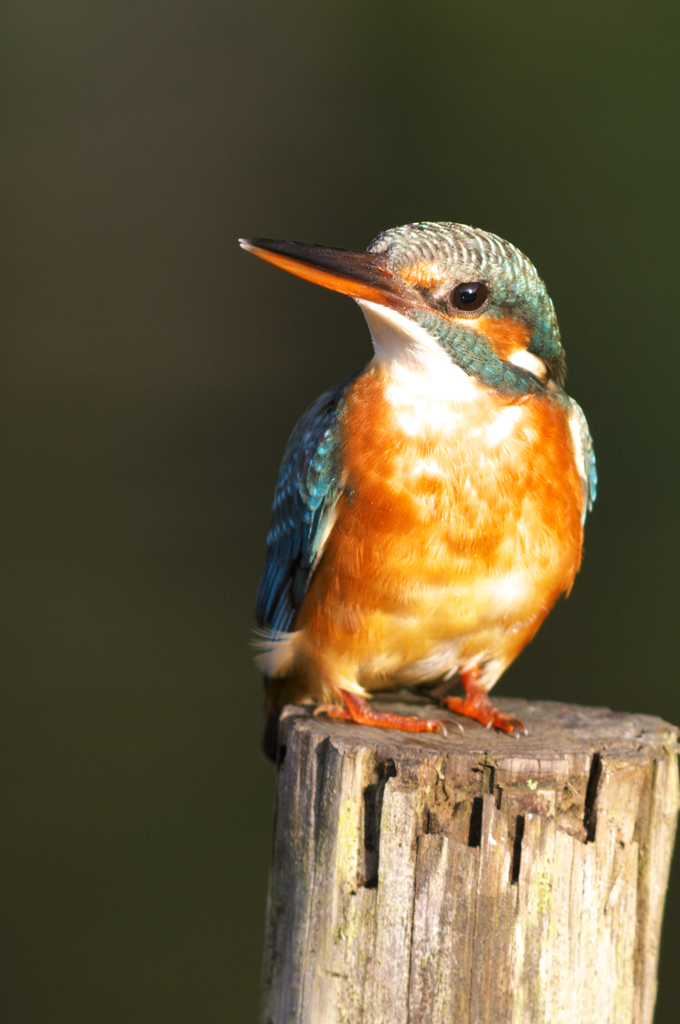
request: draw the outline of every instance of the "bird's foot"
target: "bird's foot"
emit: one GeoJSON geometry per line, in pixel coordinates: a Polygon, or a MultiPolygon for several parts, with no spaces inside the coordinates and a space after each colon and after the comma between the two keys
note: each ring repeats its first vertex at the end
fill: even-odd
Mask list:
{"type": "Polygon", "coordinates": [[[342,706],[326,703],[317,704],[313,711],[314,718],[320,715],[326,715],[332,718],[341,720],[350,721],[354,720],[348,709],[342,706]]]}
{"type": "MultiPolygon", "coordinates": [[[[400,715],[375,709],[367,699],[339,688],[338,692],[345,703],[345,707],[332,704],[319,704],[314,711],[314,715],[326,714],[333,718],[371,726],[418,732],[433,732],[438,731],[447,737],[447,732],[443,719],[425,719],[414,716],[400,715]]],[[[460,729],[459,723],[449,720],[460,729]]]]}
{"type": "Polygon", "coordinates": [[[521,734],[528,735],[528,731],[521,720],[507,715],[495,706],[490,700],[486,691],[476,683],[478,671],[461,672],[461,680],[466,691],[466,697],[447,696],[443,699],[442,704],[452,711],[473,719],[489,728],[494,727],[518,738],[521,734]]]}

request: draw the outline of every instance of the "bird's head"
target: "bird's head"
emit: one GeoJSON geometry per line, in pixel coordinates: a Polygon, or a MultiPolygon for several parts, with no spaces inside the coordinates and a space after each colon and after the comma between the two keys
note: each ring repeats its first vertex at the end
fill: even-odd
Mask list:
{"type": "Polygon", "coordinates": [[[532,263],[515,246],[488,232],[458,224],[424,222],[394,228],[380,234],[364,252],[267,239],[242,239],[241,246],[259,257],[294,274],[355,298],[364,310],[376,341],[376,322],[389,323],[392,344],[417,347],[419,340],[428,335],[464,372],[503,393],[522,395],[543,389],[552,381],[561,386],[567,369],[553,304],[532,263]]]}

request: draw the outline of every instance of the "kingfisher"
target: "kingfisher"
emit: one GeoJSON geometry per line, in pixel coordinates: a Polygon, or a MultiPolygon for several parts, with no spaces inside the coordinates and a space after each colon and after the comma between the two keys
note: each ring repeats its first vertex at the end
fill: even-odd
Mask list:
{"type": "Polygon", "coordinates": [[[241,247],[276,267],[355,299],[368,322],[375,355],[366,366],[320,396],[302,416],[287,444],[276,487],[264,569],[255,607],[271,725],[286,702],[317,701],[316,713],[367,725],[413,731],[446,731],[442,719],[396,714],[372,707],[370,696],[403,685],[441,687],[442,703],[451,711],[518,737],[526,729],[492,703],[487,693],[534,635],[559,596],[569,593],[581,562],[584,520],[595,498],[597,478],[592,441],[582,408],[563,390],[567,365],[553,304],[533,264],[515,246],[491,233],[454,222],[420,222],[384,231],[363,252],[264,238],[240,239],[241,247]],[[466,696],[449,693],[458,681],[466,696]]]}

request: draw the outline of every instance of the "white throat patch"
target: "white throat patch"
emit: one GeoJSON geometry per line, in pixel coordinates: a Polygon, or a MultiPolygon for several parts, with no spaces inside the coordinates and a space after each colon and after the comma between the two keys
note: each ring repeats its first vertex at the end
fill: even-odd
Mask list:
{"type": "Polygon", "coordinates": [[[413,389],[427,392],[433,399],[440,397],[450,400],[469,401],[478,397],[482,387],[473,376],[466,374],[449,356],[435,337],[418,324],[396,311],[382,305],[363,300],[357,300],[367,320],[371,334],[375,355],[374,363],[382,364],[391,377],[404,383],[409,380],[413,389]]]}

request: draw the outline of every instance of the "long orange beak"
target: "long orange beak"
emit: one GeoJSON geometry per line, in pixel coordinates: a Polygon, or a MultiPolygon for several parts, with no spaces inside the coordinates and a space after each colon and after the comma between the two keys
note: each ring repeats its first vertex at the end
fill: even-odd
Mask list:
{"type": "Polygon", "coordinates": [[[289,241],[257,238],[253,239],[238,239],[242,248],[263,260],[306,280],[343,294],[400,309],[410,304],[404,284],[393,276],[387,265],[387,261],[384,255],[289,241]]]}

